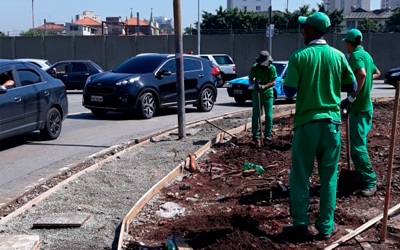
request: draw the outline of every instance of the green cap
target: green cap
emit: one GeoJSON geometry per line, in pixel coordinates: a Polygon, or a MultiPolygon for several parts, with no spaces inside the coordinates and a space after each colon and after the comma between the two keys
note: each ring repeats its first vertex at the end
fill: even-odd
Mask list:
{"type": "Polygon", "coordinates": [[[303,16],[299,16],[298,20],[301,24],[305,24],[309,25],[313,27],[317,30],[321,32],[326,32],[327,30],[330,26],[331,25],[329,17],[324,13],[322,12],[317,12],[307,17],[303,16]]]}
{"type": "Polygon", "coordinates": [[[346,34],[344,39],[342,39],[342,41],[355,42],[361,41],[363,40],[363,36],[360,30],[356,29],[350,29],[346,34]]]}

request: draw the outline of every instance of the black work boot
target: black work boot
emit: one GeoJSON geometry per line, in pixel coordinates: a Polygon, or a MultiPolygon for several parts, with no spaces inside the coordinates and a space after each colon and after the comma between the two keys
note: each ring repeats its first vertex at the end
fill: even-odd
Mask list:
{"type": "Polygon", "coordinates": [[[316,239],[319,240],[326,240],[331,238],[332,236],[338,232],[338,226],[335,222],[333,225],[332,231],[328,234],[323,234],[319,233],[316,235],[316,239]]]}
{"type": "Polygon", "coordinates": [[[304,242],[311,240],[311,236],[308,229],[308,226],[304,225],[302,225],[294,227],[292,225],[288,225],[283,228],[283,232],[285,239],[286,240],[293,243],[304,242]]]}

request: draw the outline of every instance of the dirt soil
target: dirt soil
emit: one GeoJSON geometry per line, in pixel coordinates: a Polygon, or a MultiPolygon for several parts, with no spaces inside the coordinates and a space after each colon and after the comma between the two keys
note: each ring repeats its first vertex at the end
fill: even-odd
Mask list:
{"type": "MultiPolygon", "coordinates": [[[[199,172],[193,174],[188,173],[165,188],[142,211],[133,222],[130,229],[130,241],[127,245],[127,249],[161,249],[169,235],[181,235],[193,249],[317,249],[322,249],[346,234],[346,229],[355,229],[379,214],[383,211],[393,112],[393,102],[374,103],[373,126],[368,137],[368,150],[378,180],[378,192],[374,197],[364,198],[355,193],[338,190],[335,214],[335,221],[339,226],[339,231],[330,239],[326,241],[311,240],[303,243],[293,243],[282,232],[284,226],[291,223],[289,208],[289,175],[291,163],[292,117],[275,119],[273,140],[262,147],[251,143],[251,132],[240,133],[238,141],[229,141],[215,145],[198,163],[199,172]],[[174,202],[185,208],[185,212],[172,218],[161,218],[157,212],[165,202],[174,202]],[[253,171],[243,171],[244,161],[262,165],[266,171],[259,175],[253,171]]],[[[360,234],[375,249],[400,249],[400,231],[393,226],[389,219],[389,230],[386,244],[378,243],[381,227],[380,222],[360,234]]],[[[318,214],[319,202],[319,176],[315,170],[310,180],[310,203],[309,212],[311,219],[310,233],[317,234],[313,224],[318,214]]],[[[391,203],[391,207],[400,202],[400,167],[399,140],[397,140],[395,151],[391,203]]],[[[341,168],[347,168],[345,141],[345,130],[343,125],[342,130],[342,148],[339,164],[339,176],[341,168]]],[[[362,249],[354,238],[336,249],[362,249]]],[[[398,212],[396,218],[400,217],[398,212]]]]}

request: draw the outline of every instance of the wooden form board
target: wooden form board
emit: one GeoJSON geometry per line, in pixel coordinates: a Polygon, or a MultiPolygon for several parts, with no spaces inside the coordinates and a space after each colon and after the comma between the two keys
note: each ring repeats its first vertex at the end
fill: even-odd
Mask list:
{"type": "MultiPolygon", "coordinates": [[[[359,244],[360,244],[363,249],[364,250],[373,250],[373,247],[369,244],[367,240],[366,240],[362,237],[358,235],[355,238],[359,244]]],[[[349,233],[353,232],[354,231],[350,229],[346,229],[346,232],[349,233]]]]}
{"type": "Polygon", "coordinates": [[[41,218],[34,223],[33,226],[35,228],[55,228],[76,227],[80,227],[89,219],[90,215],[87,214],[63,213],[61,214],[51,214],[41,218]]]}
{"type": "MultiPolygon", "coordinates": [[[[379,221],[383,218],[383,213],[375,217],[366,223],[362,225],[350,233],[337,240],[330,245],[325,248],[324,250],[331,250],[335,248],[341,244],[351,239],[362,232],[370,227],[379,221]]],[[[400,209],[400,203],[388,210],[388,215],[389,215],[400,209]]]]}

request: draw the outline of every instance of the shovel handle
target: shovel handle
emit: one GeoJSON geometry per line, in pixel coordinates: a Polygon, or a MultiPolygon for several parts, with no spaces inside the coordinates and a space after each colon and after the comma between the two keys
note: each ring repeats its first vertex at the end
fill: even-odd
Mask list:
{"type": "Polygon", "coordinates": [[[345,122],[346,130],[346,155],[347,159],[348,169],[351,170],[351,165],[350,148],[350,128],[349,119],[349,115],[347,115],[346,118],[345,122]]]}

